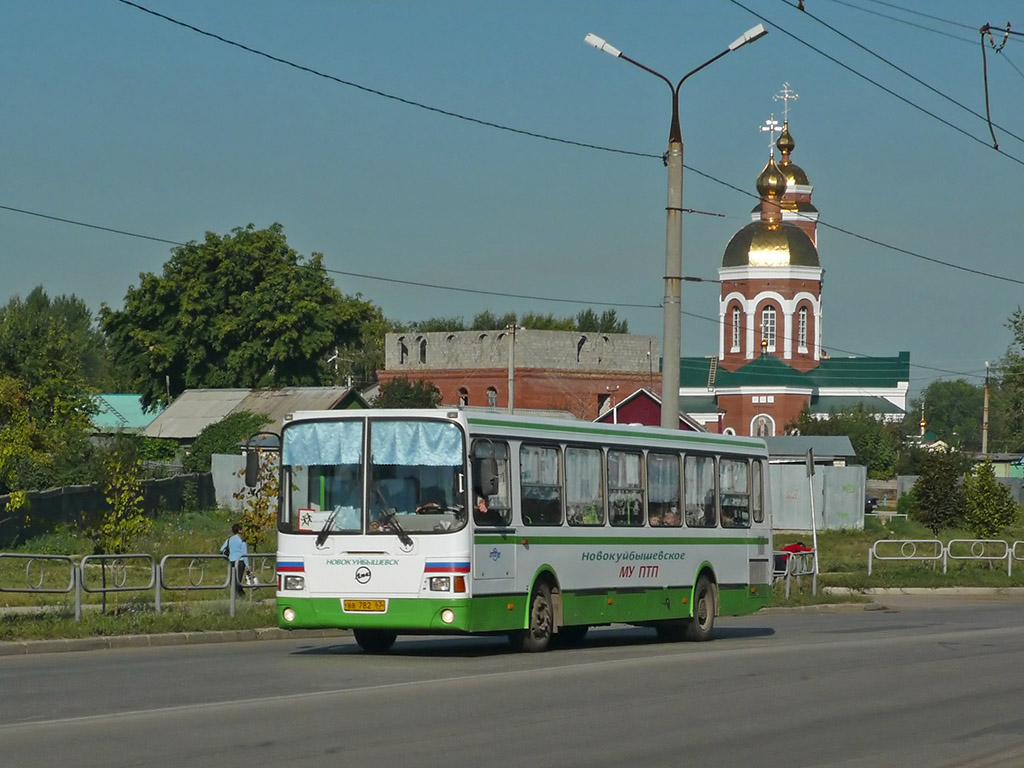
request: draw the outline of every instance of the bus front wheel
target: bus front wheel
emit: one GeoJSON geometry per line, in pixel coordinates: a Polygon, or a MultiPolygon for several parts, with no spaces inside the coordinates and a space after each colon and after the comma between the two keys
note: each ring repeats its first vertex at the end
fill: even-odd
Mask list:
{"type": "Polygon", "coordinates": [[[383,653],[389,650],[395,642],[397,635],[395,632],[383,630],[361,629],[354,629],[353,634],[357,643],[362,650],[368,653],[383,653]]]}
{"type": "Polygon", "coordinates": [[[553,608],[550,587],[543,581],[537,584],[531,597],[529,615],[529,629],[515,631],[508,636],[514,648],[531,652],[541,652],[547,650],[551,643],[553,628],[553,608]]]}
{"type": "Polygon", "coordinates": [[[686,626],[685,636],[688,641],[704,641],[710,639],[713,629],[715,614],[715,596],[714,585],[706,576],[702,575],[698,579],[694,590],[693,609],[693,617],[686,626]]]}

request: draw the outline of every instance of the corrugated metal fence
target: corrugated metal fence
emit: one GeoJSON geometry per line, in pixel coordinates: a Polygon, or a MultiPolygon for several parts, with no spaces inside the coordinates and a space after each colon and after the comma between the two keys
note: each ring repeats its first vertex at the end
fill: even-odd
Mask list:
{"type": "MultiPolygon", "coordinates": [[[[864,525],[866,468],[862,466],[816,466],[813,478],[815,526],[817,530],[836,529],[862,529],[864,525]]],[[[770,468],[773,526],[777,530],[811,531],[811,492],[804,464],[783,465],[774,463],[770,468]]]]}
{"type": "MultiPolygon", "coordinates": [[[[27,525],[21,511],[4,513],[10,496],[0,495],[0,546],[14,546],[31,537],[52,531],[58,525],[73,525],[81,529],[92,514],[110,508],[100,484],[88,484],[28,492],[29,505],[27,525]]],[[[147,517],[155,517],[158,513],[182,511],[189,502],[199,509],[211,508],[216,504],[212,477],[208,472],[142,481],[143,508],[147,517]]]]}

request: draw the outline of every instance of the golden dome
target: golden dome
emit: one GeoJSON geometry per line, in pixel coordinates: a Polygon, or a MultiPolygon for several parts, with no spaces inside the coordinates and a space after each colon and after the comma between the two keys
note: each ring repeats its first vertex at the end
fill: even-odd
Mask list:
{"type": "Polygon", "coordinates": [[[796,266],[821,267],[818,253],[809,236],[797,225],[786,222],[771,228],[766,221],[757,221],[744,226],[732,237],[725,250],[722,263],[722,267],[751,266],[776,267],[796,266]]]}
{"type": "Polygon", "coordinates": [[[795,148],[795,142],[786,122],[779,138],[775,143],[781,154],[781,160],[778,167],[786,177],[788,186],[801,185],[806,186],[810,184],[805,172],[791,161],[790,155],[795,148]]]}
{"type": "Polygon", "coordinates": [[[762,199],[769,198],[779,199],[786,191],[787,179],[772,157],[757,179],[756,186],[759,195],[762,199]]]}

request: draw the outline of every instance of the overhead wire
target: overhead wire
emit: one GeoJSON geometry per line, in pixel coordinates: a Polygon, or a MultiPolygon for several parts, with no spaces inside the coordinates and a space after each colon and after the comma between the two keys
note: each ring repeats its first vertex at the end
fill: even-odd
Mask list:
{"type": "MultiPolygon", "coordinates": [[[[732,4],[761,19],[787,36],[859,78],[865,81],[911,107],[934,119],[975,142],[987,147],[991,146],[987,142],[975,136],[966,130],[933,112],[923,107],[837,59],[819,48],[809,43],[770,19],[761,12],[756,12],[737,0],[727,0],[732,4]]],[[[998,153],[1018,164],[1024,166],[1024,160],[1008,153],[1004,150],[997,148],[992,148],[998,153]]],[[[787,6],[791,4],[783,0],[787,6]]]]}
{"type": "MultiPolygon", "coordinates": [[[[123,4],[186,29],[250,53],[319,77],[378,96],[432,112],[484,126],[526,136],[584,148],[652,159],[662,159],[662,155],[639,152],[565,139],[483,120],[394,95],[328,74],[245,45],[150,9],[130,0],[116,0],[123,4]]],[[[398,283],[402,283],[442,290],[450,290],[519,299],[652,309],[661,308],[661,304],[638,304],[576,300],[554,297],[544,297],[429,284],[330,269],[324,270],[332,273],[398,283]]],[[[821,225],[873,244],[933,263],[990,278],[1024,285],[1022,280],[974,269],[915,253],[819,220],[821,225]]],[[[786,35],[908,104],[974,140],[988,146],[969,133],[868,78],[792,34],[777,24],[769,22],[786,35]]],[[[61,222],[174,245],[184,245],[176,241],[135,233],[7,206],[0,206],[4,210],[45,218],[61,222]]],[[[757,196],[688,165],[688,170],[717,183],[752,197],[757,196]]],[[[756,16],[753,11],[735,0],[729,1],[756,16]]],[[[996,150],[1017,162],[1023,162],[1000,150],[996,150]]],[[[933,369],[958,376],[960,372],[933,369]]],[[[720,321],[701,317],[712,322],[720,321]]]]}
{"type": "MultiPolygon", "coordinates": [[[[985,121],[1018,140],[1024,142],[1024,138],[1017,135],[1000,125],[992,123],[988,115],[983,115],[979,113],[935,87],[924,81],[880,54],[874,51],[840,30],[812,13],[804,10],[805,15],[863,51],[909,78],[938,96],[944,99],[979,119],[985,121]]],[[[783,4],[792,6],[790,0],[780,0],[783,4]]]]}

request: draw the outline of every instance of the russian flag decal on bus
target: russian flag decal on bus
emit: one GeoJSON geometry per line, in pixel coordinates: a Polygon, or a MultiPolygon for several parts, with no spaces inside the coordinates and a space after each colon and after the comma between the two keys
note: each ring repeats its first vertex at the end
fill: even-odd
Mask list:
{"type": "Polygon", "coordinates": [[[428,561],[424,564],[424,573],[470,573],[470,561],[428,561]]]}
{"type": "Polygon", "coordinates": [[[287,572],[291,573],[298,572],[304,572],[304,561],[301,559],[295,559],[291,560],[277,560],[276,567],[277,572],[287,572]]]}

